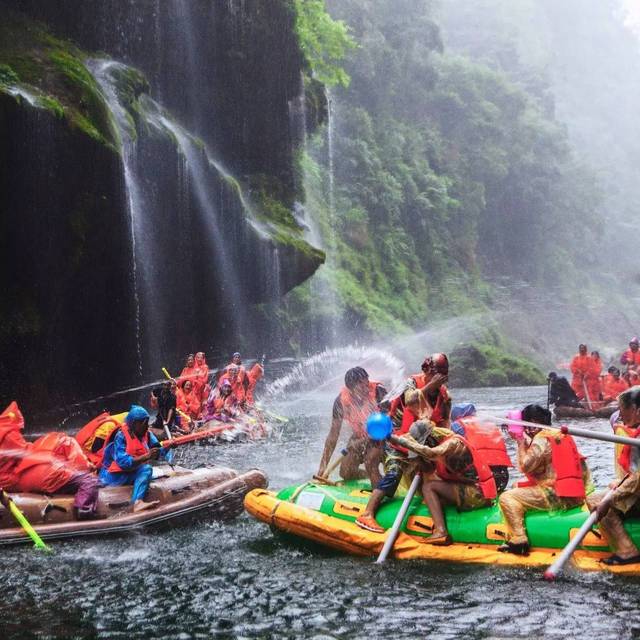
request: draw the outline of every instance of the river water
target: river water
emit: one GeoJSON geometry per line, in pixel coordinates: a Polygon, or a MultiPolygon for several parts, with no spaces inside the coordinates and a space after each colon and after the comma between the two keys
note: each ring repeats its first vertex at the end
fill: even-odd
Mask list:
{"type": "MultiPolygon", "coordinates": [[[[119,538],[56,542],[52,556],[43,555],[25,547],[1,549],[0,632],[1,640],[33,638],[318,638],[414,638],[418,637],[487,639],[580,637],[621,639],[640,637],[638,606],[640,579],[569,571],[557,584],[544,583],[539,570],[417,561],[389,561],[380,567],[368,559],[351,557],[289,542],[272,533],[268,527],[244,514],[231,523],[206,522],[159,532],[142,533],[119,538]]],[[[272,489],[307,480],[316,470],[329,422],[332,392],[316,392],[272,407],[293,419],[269,441],[213,447],[191,446],[180,454],[182,463],[214,462],[242,469],[257,467],[268,472],[272,489]]],[[[496,413],[546,399],[546,387],[453,390],[454,400],[475,402],[479,409],[496,413]]],[[[603,486],[613,473],[611,445],[581,439],[579,446],[588,459],[598,486],[603,486]]],[[[575,421],[573,425],[607,431],[608,421],[575,421]]]]}

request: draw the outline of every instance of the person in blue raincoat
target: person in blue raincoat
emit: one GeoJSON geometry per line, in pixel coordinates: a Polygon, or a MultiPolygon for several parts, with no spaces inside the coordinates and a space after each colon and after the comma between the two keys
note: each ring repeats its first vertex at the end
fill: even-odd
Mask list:
{"type": "Polygon", "coordinates": [[[142,406],[132,405],[123,425],[113,432],[105,449],[102,467],[100,471],[100,480],[104,486],[112,486],[133,485],[132,499],[133,511],[136,512],[157,506],[159,501],[144,501],[152,478],[152,466],[147,462],[158,459],[170,460],[172,455],[169,450],[161,447],[158,440],[149,430],[149,414],[142,406]]]}

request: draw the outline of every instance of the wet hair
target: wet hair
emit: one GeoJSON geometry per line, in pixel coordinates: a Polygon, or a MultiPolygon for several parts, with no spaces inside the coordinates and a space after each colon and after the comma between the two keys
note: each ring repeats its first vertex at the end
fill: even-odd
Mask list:
{"type": "Polygon", "coordinates": [[[548,380],[553,381],[557,379],[557,373],[553,371],[550,371],[548,375],[548,380]]]}
{"type": "Polygon", "coordinates": [[[535,423],[537,424],[551,426],[551,412],[547,409],[537,404],[531,404],[524,407],[522,411],[522,417],[523,421],[535,423]]]}
{"type": "Polygon", "coordinates": [[[640,408],[640,385],[636,385],[627,390],[623,391],[618,397],[618,402],[620,407],[630,408],[633,407],[640,408]]]}
{"type": "Polygon", "coordinates": [[[608,368],[607,372],[611,374],[620,374],[620,369],[613,365],[608,368]]]}
{"type": "Polygon", "coordinates": [[[361,381],[366,380],[368,381],[369,376],[367,372],[364,368],[358,366],[350,369],[346,372],[344,380],[346,387],[351,390],[361,381]]]}

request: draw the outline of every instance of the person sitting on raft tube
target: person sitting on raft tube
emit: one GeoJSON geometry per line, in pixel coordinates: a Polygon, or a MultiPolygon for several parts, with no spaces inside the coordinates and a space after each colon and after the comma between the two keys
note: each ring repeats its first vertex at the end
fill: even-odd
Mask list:
{"type": "MultiPolygon", "coordinates": [[[[401,395],[392,401],[389,413],[393,423],[394,435],[399,436],[407,433],[414,422],[419,419],[430,419],[437,427],[447,429],[450,425],[451,401],[446,385],[449,365],[447,356],[441,352],[425,357],[422,366],[422,374],[415,374],[409,378],[401,395]]],[[[379,533],[385,531],[376,521],[375,516],[385,496],[390,498],[394,496],[402,478],[404,466],[407,462],[407,449],[386,441],[383,447],[383,461],[384,475],[376,485],[364,511],[356,520],[356,524],[363,529],[379,533]]]]}
{"type": "Polygon", "coordinates": [[[626,366],[627,370],[640,370],[640,341],[637,337],[633,337],[629,343],[629,348],[620,356],[620,363],[626,366]]]}
{"type": "Polygon", "coordinates": [[[498,550],[519,555],[528,555],[530,547],[524,523],[525,513],[530,510],[547,511],[565,510],[581,505],[584,501],[587,488],[591,485],[590,472],[572,437],[555,431],[544,430],[544,426],[551,426],[551,413],[540,405],[532,404],[525,407],[522,412],[522,421],[540,424],[540,428],[525,426],[523,430],[510,428],[509,433],[517,443],[518,466],[527,477],[527,481],[518,483],[517,487],[506,491],[499,496],[499,504],[510,531],[506,543],[500,546],[498,550]]]}
{"type": "Polygon", "coordinates": [[[98,480],[94,472],[94,468],[84,454],[78,442],[64,433],[49,432],[34,442],[28,442],[23,438],[24,419],[16,402],[14,400],[0,415],[0,488],[13,492],[19,492],[74,495],[73,505],[75,517],[80,520],[94,517],[98,500],[98,480]]]}
{"type": "Polygon", "coordinates": [[[225,368],[223,376],[220,379],[218,386],[220,387],[222,383],[222,380],[226,379],[230,382],[234,396],[240,407],[244,407],[246,400],[246,390],[248,385],[248,381],[244,367],[234,364],[230,364],[225,368]]]}
{"type": "MultiPolygon", "coordinates": [[[[613,499],[603,503],[604,492],[593,494],[586,500],[589,508],[598,512],[600,529],[605,535],[614,554],[601,561],[608,565],[622,565],[640,563],[640,552],[624,528],[624,519],[631,516],[637,517],[640,510],[640,448],[626,444],[618,450],[617,463],[626,475],[620,484],[613,482],[609,488],[615,488],[613,499]]],[[[617,397],[620,408],[620,417],[629,436],[637,438],[640,434],[640,385],[624,391],[617,397]]]]}
{"type": "Polygon", "coordinates": [[[603,401],[608,404],[615,401],[620,393],[626,391],[629,387],[626,381],[621,376],[620,370],[615,366],[610,366],[602,384],[603,392],[603,401]]]}
{"type": "Polygon", "coordinates": [[[343,422],[347,423],[352,430],[339,471],[340,476],[346,481],[368,476],[374,487],[380,480],[379,466],[381,458],[381,448],[379,443],[368,438],[365,423],[370,414],[380,410],[379,404],[387,393],[380,383],[370,380],[367,371],[361,367],[353,367],[346,372],[344,380],[345,385],[335,400],[333,406],[331,427],[327,436],[317,475],[323,477],[338,442],[343,422]],[[365,467],[364,475],[360,468],[362,463],[365,467]]]}
{"type": "Polygon", "coordinates": [[[142,406],[132,405],[125,419],[125,423],[113,432],[104,452],[103,465],[100,471],[99,478],[104,486],[112,486],[133,485],[132,497],[133,511],[136,512],[157,506],[159,501],[144,502],[153,474],[152,466],[147,462],[159,459],[170,461],[172,454],[167,448],[161,448],[158,440],[149,430],[149,414],[142,406]]]}
{"type": "Polygon", "coordinates": [[[556,372],[550,372],[548,376],[549,385],[549,403],[557,407],[564,406],[568,407],[583,408],[575,392],[565,377],[558,376],[556,372]]]}
{"type": "Polygon", "coordinates": [[[233,388],[230,379],[225,377],[220,380],[220,386],[212,390],[206,404],[206,413],[204,416],[204,421],[213,420],[218,420],[227,421],[237,416],[239,412],[238,402],[233,392],[233,388]]]}
{"type": "Polygon", "coordinates": [[[168,427],[171,431],[176,426],[180,427],[180,420],[177,414],[177,400],[176,396],[177,390],[177,383],[174,379],[170,379],[163,382],[161,386],[152,389],[150,402],[152,407],[157,407],[157,414],[154,420],[152,427],[158,434],[164,435],[164,427],[168,427]]]}
{"type": "Polygon", "coordinates": [[[194,388],[193,382],[189,379],[183,380],[177,391],[176,398],[176,405],[177,409],[194,421],[198,420],[201,415],[201,401],[194,388]]]}
{"type": "MultiPolygon", "coordinates": [[[[432,421],[422,420],[414,422],[408,433],[401,437],[391,436],[391,441],[395,444],[407,448],[428,463],[427,471],[432,472],[434,463],[437,476],[425,477],[422,482],[423,497],[433,519],[434,525],[432,536],[424,541],[436,545],[449,545],[452,541],[447,529],[442,505],[454,505],[461,511],[471,510],[491,505],[499,493],[491,462],[499,462],[502,468],[512,466],[498,427],[489,424],[484,429],[473,419],[453,424],[456,431],[462,431],[465,435],[446,429],[437,428],[432,421]]],[[[474,412],[473,405],[467,405],[474,412]]]]}
{"type": "Polygon", "coordinates": [[[206,362],[205,353],[203,352],[196,352],[194,363],[195,361],[193,376],[193,390],[195,394],[200,402],[207,398],[210,391],[209,386],[209,368],[206,362]]]}

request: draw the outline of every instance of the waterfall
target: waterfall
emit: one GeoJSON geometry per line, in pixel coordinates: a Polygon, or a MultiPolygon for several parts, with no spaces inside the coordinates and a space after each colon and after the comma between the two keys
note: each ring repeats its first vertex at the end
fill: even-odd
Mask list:
{"type": "Polygon", "coordinates": [[[328,198],[330,227],[334,229],[336,211],[335,206],[335,184],[334,161],[334,103],[328,86],[325,92],[328,107],[327,112],[327,141],[328,185],[328,198]]]}
{"type": "Polygon", "coordinates": [[[142,238],[143,224],[142,218],[144,206],[141,191],[135,169],[136,139],[135,127],[118,97],[112,75],[113,70],[127,69],[124,65],[112,61],[102,60],[89,60],[86,65],[100,87],[114,117],[122,147],[122,158],[124,174],[124,183],[129,215],[132,257],[132,274],[135,310],[135,323],[138,373],[142,378],[143,372],[143,355],[141,331],[141,313],[140,294],[141,284],[145,290],[145,304],[151,306],[152,292],[146,290],[149,280],[142,272],[142,284],[138,275],[138,266],[143,272],[147,260],[152,258],[151,251],[144,256],[137,238],[142,238]]]}

